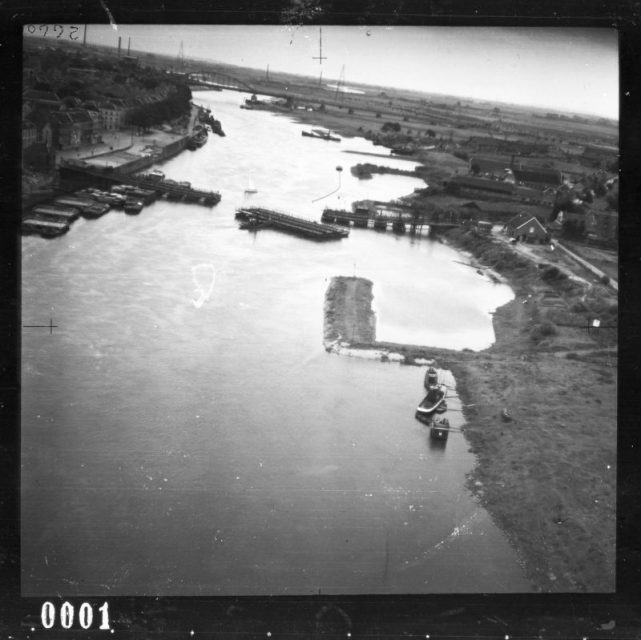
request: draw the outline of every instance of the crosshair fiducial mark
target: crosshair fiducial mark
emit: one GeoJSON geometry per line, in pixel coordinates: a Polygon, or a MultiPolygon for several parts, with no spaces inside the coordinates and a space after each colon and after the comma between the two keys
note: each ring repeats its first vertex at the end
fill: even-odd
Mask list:
{"type": "Polygon", "coordinates": [[[57,328],[59,326],[57,325],[53,325],[53,321],[51,317],[48,325],[23,325],[23,327],[28,328],[49,328],[50,330],[50,334],[51,336],[53,332],[53,328],[57,328]]]}
{"type": "Polygon", "coordinates": [[[319,56],[312,56],[312,59],[317,59],[319,60],[319,64],[322,65],[322,61],[327,58],[323,56],[322,51],[322,27],[319,27],[319,56]]]}

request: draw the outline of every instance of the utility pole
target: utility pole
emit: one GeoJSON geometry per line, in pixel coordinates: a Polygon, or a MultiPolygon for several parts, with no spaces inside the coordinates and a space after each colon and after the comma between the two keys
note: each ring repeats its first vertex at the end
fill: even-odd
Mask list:
{"type": "Polygon", "coordinates": [[[345,65],[342,66],[342,67],[340,76],[337,84],[335,96],[335,99],[338,99],[339,91],[341,94],[341,103],[343,99],[343,93],[342,91],[344,86],[345,76],[345,65]]]}

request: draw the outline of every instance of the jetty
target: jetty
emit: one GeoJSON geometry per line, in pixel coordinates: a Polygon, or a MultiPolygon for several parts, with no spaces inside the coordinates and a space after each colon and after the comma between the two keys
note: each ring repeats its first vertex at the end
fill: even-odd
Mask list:
{"type": "Polygon", "coordinates": [[[253,228],[258,229],[267,227],[277,229],[314,240],[321,241],[346,238],[349,234],[349,230],[334,225],[321,223],[291,215],[280,211],[258,207],[243,207],[236,210],[236,218],[246,222],[254,222],[253,228]]]}
{"type": "Polygon", "coordinates": [[[385,209],[360,205],[356,202],[352,210],[343,210],[328,208],[324,209],[321,218],[321,222],[329,224],[333,223],[346,227],[353,226],[359,228],[372,228],[376,230],[385,231],[390,227],[394,233],[403,234],[408,231],[412,234],[421,234],[424,227],[428,228],[430,234],[438,230],[445,230],[460,226],[459,218],[452,216],[444,217],[434,212],[421,211],[400,205],[391,206],[387,204],[385,209]]]}

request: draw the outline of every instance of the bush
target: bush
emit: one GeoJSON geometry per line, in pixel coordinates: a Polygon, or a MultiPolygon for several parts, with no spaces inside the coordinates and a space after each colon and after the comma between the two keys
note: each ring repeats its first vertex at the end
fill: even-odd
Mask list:
{"type": "Polygon", "coordinates": [[[562,272],[555,266],[550,266],[544,270],[541,274],[541,278],[546,282],[551,282],[566,279],[567,275],[562,272]]]}
{"type": "Polygon", "coordinates": [[[599,282],[602,284],[607,286],[610,282],[610,277],[605,274],[600,278],[599,282]]]}
{"type": "Polygon", "coordinates": [[[557,335],[558,331],[556,325],[549,321],[545,321],[535,326],[530,334],[533,341],[538,342],[544,338],[553,336],[557,335]]]}

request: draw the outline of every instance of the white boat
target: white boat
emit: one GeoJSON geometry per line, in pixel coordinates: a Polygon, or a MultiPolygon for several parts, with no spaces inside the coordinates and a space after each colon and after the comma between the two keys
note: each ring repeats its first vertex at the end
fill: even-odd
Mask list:
{"type": "Polygon", "coordinates": [[[245,191],[246,194],[250,194],[257,193],[257,190],[253,184],[253,183],[250,176],[248,179],[248,183],[247,187],[245,191]]]}

